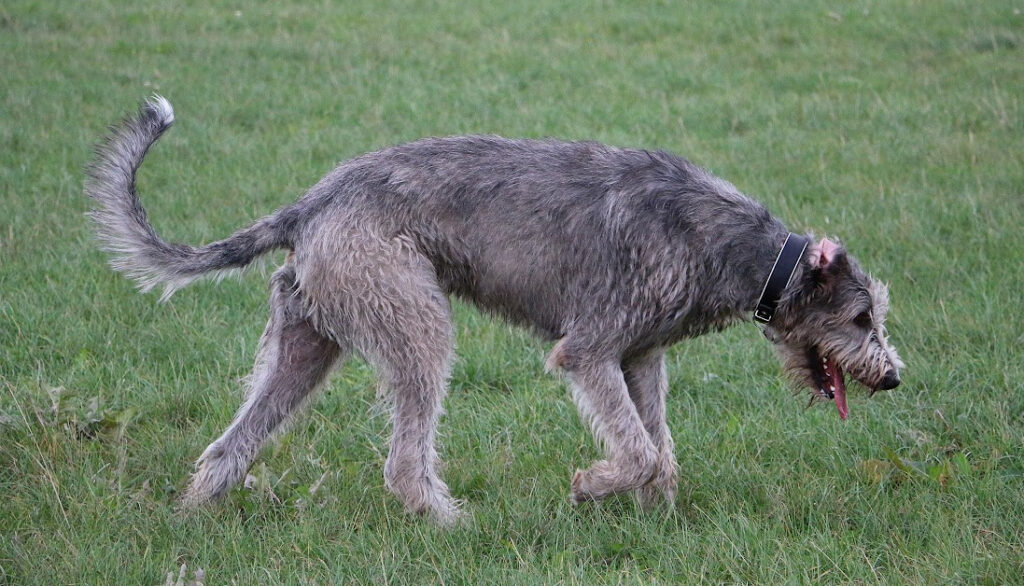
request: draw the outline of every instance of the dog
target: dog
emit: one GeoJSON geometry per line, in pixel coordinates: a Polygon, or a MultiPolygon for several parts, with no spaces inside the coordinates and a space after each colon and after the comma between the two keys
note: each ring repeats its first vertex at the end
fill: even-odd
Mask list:
{"type": "Polygon", "coordinates": [[[270,280],[270,314],[243,403],[227,430],[203,452],[181,502],[191,508],[223,495],[244,476],[266,439],[305,403],[342,358],[356,353],[373,365],[387,392],[393,428],[384,473],[386,485],[412,513],[426,514],[441,525],[453,523],[463,510],[441,477],[435,439],[453,356],[453,330],[448,297],[457,296],[555,342],[546,365],[564,373],[580,414],[604,449],[605,458],[572,475],[570,492],[575,503],[633,491],[647,505],[674,501],[678,472],[666,415],[666,349],[676,342],[753,318],[776,349],[787,372],[815,398],[830,399],[846,419],[846,373],[871,391],[896,388],[903,363],[886,338],[887,287],[864,273],[842,246],[829,239],[791,233],[762,206],[725,181],[686,160],[666,152],[614,148],[597,143],[507,139],[493,136],[432,137],[343,161],[299,199],[218,242],[199,247],[164,242],[151,226],[135,190],[135,175],[148,150],[174,120],[172,106],[155,95],[110,132],[87,171],[86,192],[96,206],[90,213],[103,248],[113,254],[112,266],[135,280],[144,292],[162,285],[164,299],[196,278],[242,268],[275,248],[292,251],[270,280]]]}

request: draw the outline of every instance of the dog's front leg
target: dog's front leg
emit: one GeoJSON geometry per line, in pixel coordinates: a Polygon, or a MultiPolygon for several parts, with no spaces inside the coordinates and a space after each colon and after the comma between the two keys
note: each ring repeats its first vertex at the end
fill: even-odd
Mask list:
{"type": "Polygon", "coordinates": [[[573,399],[583,419],[590,424],[596,438],[604,447],[606,459],[594,463],[589,469],[576,471],[571,482],[572,499],[576,502],[602,499],[609,495],[633,490],[645,485],[655,473],[658,452],[640,417],[634,404],[630,399],[622,370],[616,361],[607,361],[576,366],[566,365],[573,399]]]}
{"type": "Polygon", "coordinates": [[[670,504],[674,502],[677,489],[678,470],[674,454],[674,444],[666,420],[666,400],[668,389],[668,382],[664,358],[664,350],[660,349],[643,356],[625,361],[623,365],[623,369],[630,396],[658,452],[656,471],[650,481],[638,490],[638,497],[644,508],[650,508],[658,502],[659,495],[670,504]]]}

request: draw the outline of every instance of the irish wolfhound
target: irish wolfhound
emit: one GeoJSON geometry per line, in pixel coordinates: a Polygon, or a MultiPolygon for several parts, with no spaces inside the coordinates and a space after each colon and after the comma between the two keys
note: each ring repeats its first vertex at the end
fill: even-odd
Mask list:
{"type": "Polygon", "coordinates": [[[547,364],[566,373],[573,400],[607,455],[573,476],[570,490],[576,502],[634,490],[644,503],[674,499],[677,478],[672,439],[665,421],[665,349],[680,339],[719,329],[755,315],[793,377],[810,388],[813,396],[832,399],[844,419],[847,413],[844,371],[871,390],[895,388],[902,363],[886,338],[887,287],[865,274],[839,244],[792,234],[763,207],[725,181],[669,153],[614,148],[597,143],[507,139],[483,136],[426,139],[368,154],[340,164],[297,201],[220,241],[199,248],[164,242],[151,227],[135,190],[135,174],[149,148],[174,120],[170,103],[157,95],[112,131],[89,169],[86,191],[98,206],[91,213],[104,248],[114,254],[113,266],[136,280],[143,291],[163,285],[163,298],[203,275],[244,267],[269,250],[284,248],[292,252],[270,280],[270,314],[243,404],[225,432],[202,453],[183,502],[194,506],[224,494],[243,477],[265,440],[313,393],[340,359],[354,352],[371,362],[388,389],[393,429],[384,474],[387,487],[411,510],[447,524],[459,515],[459,506],[439,474],[435,435],[454,352],[448,295],[456,295],[556,342],[547,364]]]}

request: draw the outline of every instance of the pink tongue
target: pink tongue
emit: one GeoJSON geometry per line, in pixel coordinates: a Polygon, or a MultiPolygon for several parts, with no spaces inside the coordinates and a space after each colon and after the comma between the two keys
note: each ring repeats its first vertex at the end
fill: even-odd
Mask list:
{"type": "Polygon", "coordinates": [[[833,389],[834,402],[838,410],[840,418],[844,421],[847,417],[849,411],[847,406],[845,390],[845,383],[842,371],[839,365],[829,360],[831,368],[829,369],[830,381],[833,389]]]}

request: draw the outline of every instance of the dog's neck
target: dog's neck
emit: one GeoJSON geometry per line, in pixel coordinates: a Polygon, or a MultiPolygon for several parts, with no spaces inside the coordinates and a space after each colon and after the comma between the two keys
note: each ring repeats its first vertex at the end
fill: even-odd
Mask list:
{"type": "MultiPolygon", "coordinates": [[[[745,245],[726,252],[726,262],[730,269],[722,273],[726,281],[722,285],[736,292],[734,310],[741,314],[744,320],[749,319],[752,313],[757,309],[767,282],[790,232],[777,220],[768,225],[762,234],[752,237],[748,233],[744,239],[745,245]]],[[[800,273],[800,259],[790,272],[794,277],[800,273]]]]}
{"type": "MultiPolygon", "coordinates": [[[[734,217],[701,226],[708,236],[703,241],[703,252],[709,256],[705,262],[719,267],[714,274],[716,281],[696,290],[685,290],[690,296],[686,305],[689,311],[672,327],[667,343],[709,331],[717,330],[748,320],[757,306],[766,281],[789,233],[788,228],[761,208],[761,212],[752,217],[738,219],[734,217]]],[[[794,279],[799,277],[802,267],[798,267],[794,279]]]]}

